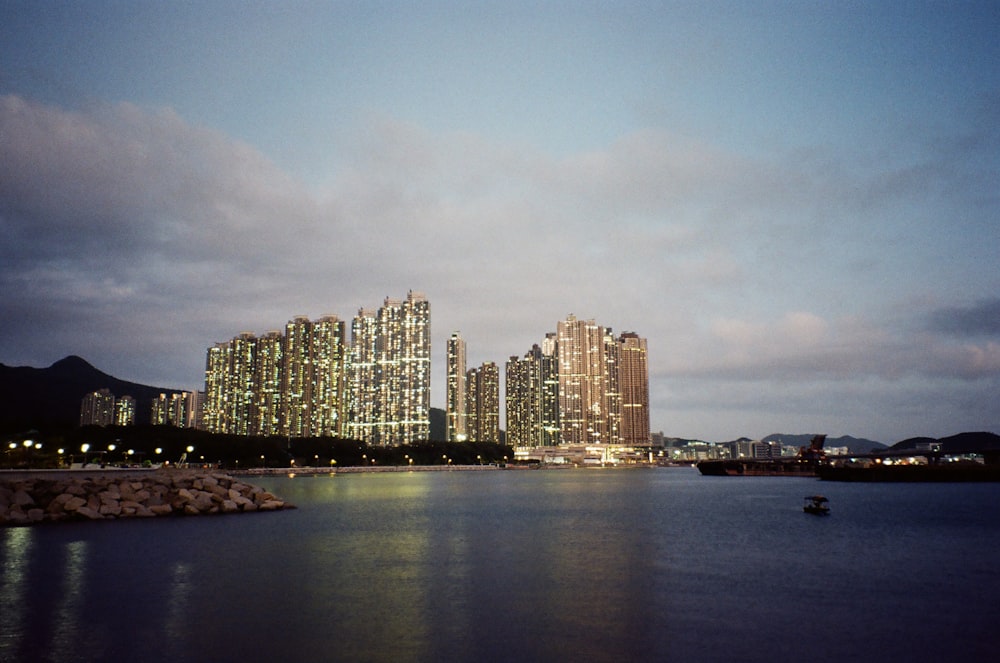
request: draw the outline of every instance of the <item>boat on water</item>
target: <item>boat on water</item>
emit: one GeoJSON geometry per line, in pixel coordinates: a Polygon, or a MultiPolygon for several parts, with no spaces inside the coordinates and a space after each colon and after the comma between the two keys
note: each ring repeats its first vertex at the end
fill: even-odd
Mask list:
{"type": "Polygon", "coordinates": [[[825,496],[819,495],[805,496],[805,503],[803,507],[804,512],[816,515],[829,515],[830,510],[827,504],[829,500],[825,496]]]}

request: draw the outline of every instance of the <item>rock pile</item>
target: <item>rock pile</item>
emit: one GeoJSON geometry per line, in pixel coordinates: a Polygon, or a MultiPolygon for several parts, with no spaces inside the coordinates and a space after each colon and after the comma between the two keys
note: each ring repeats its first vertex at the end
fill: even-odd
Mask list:
{"type": "Polygon", "coordinates": [[[15,480],[0,479],[0,525],[27,525],[49,521],[78,520],[98,520],[143,517],[220,514],[281,510],[295,507],[259,487],[243,483],[225,474],[169,470],[122,476],[107,474],[53,478],[23,478],[15,480]]]}

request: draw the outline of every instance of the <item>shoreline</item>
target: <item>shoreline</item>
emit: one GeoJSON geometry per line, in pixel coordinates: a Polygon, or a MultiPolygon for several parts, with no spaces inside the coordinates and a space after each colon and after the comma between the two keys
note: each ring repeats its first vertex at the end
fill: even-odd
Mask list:
{"type": "Polygon", "coordinates": [[[67,470],[14,471],[0,474],[0,526],[27,526],[52,523],[159,517],[180,517],[284,510],[296,507],[260,487],[244,482],[228,473],[200,468],[174,468],[168,469],[106,468],[82,469],[67,470]]]}

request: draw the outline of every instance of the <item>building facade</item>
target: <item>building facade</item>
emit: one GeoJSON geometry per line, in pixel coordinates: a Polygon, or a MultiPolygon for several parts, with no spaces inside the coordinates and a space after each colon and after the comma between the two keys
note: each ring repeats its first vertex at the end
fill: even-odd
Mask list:
{"type": "Polygon", "coordinates": [[[115,403],[115,398],[109,389],[103,388],[85,395],[81,402],[80,421],[80,426],[94,425],[103,426],[114,425],[115,403]]]}
{"type": "Polygon", "coordinates": [[[498,366],[492,362],[487,362],[467,372],[467,405],[468,439],[478,442],[500,443],[500,383],[498,366]]]}
{"type": "Polygon", "coordinates": [[[424,440],[429,436],[430,406],[430,314],[428,300],[418,293],[410,292],[405,301],[387,299],[378,312],[362,308],[351,324],[352,339],[348,339],[346,322],[327,314],[314,321],[305,316],[294,316],[281,332],[273,331],[258,337],[248,331],[208,349],[206,359],[203,425],[208,431],[240,435],[300,437],[351,437],[373,444],[392,445],[424,440]]]}
{"type": "Polygon", "coordinates": [[[115,408],[114,424],[118,426],[130,426],[135,424],[136,412],[136,403],[133,397],[125,395],[120,398],[116,399],[115,408]]]}
{"type": "Polygon", "coordinates": [[[411,443],[428,439],[430,432],[430,306],[425,296],[411,290],[405,300],[385,299],[383,306],[375,312],[362,308],[352,323],[352,341],[350,375],[351,409],[349,436],[372,444],[386,446],[411,443]]]}
{"type": "Polygon", "coordinates": [[[507,365],[506,396],[508,442],[518,447],[591,444],[630,445],[645,446],[650,444],[648,379],[646,340],[630,331],[615,339],[611,329],[598,325],[592,320],[583,321],[571,315],[557,324],[557,333],[547,335],[540,346],[536,345],[523,358],[511,357],[507,365]]]}
{"type": "Polygon", "coordinates": [[[621,443],[626,445],[643,446],[652,444],[650,425],[649,398],[649,383],[647,353],[647,341],[634,332],[625,332],[618,338],[619,370],[619,388],[621,403],[621,443]]]}
{"type": "Polygon", "coordinates": [[[583,321],[570,314],[567,319],[557,324],[559,394],[560,438],[564,444],[597,443],[610,443],[608,404],[606,400],[607,364],[605,353],[605,328],[598,326],[593,320],[583,321]]]}
{"type": "Polygon", "coordinates": [[[462,442],[468,439],[467,431],[466,380],[466,344],[457,331],[450,336],[447,344],[446,422],[446,440],[450,442],[462,442]]]}

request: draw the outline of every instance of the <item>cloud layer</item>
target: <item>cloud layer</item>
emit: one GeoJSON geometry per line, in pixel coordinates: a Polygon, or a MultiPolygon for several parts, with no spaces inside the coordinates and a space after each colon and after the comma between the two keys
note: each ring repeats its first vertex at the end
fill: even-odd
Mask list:
{"type": "Polygon", "coordinates": [[[964,142],[957,135],[881,164],[873,153],[851,160],[832,150],[791,151],[763,160],[649,127],[587,152],[555,156],[524,145],[500,144],[469,132],[436,132],[388,117],[372,117],[336,146],[338,166],[325,186],[306,186],[250,146],[212,129],[193,125],[171,110],[122,103],[69,110],[10,95],[0,98],[0,273],[3,362],[43,365],[73,351],[120,377],[169,386],[198,387],[205,347],[243,331],[264,332],[299,314],[352,316],[356,309],[419,289],[431,299],[436,361],[433,404],[443,405],[443,346],[448,333],[460,329],[469,342],[470,364],[522,354],[568,313],[649,338],[655,431],[719,439],[794,428],[891,438],[1000,426],[983,394],[1000,392],[998,269],[981,261],[997,244],[997,199],[984,173],[995,167],[980,141],[964,142]]]}

